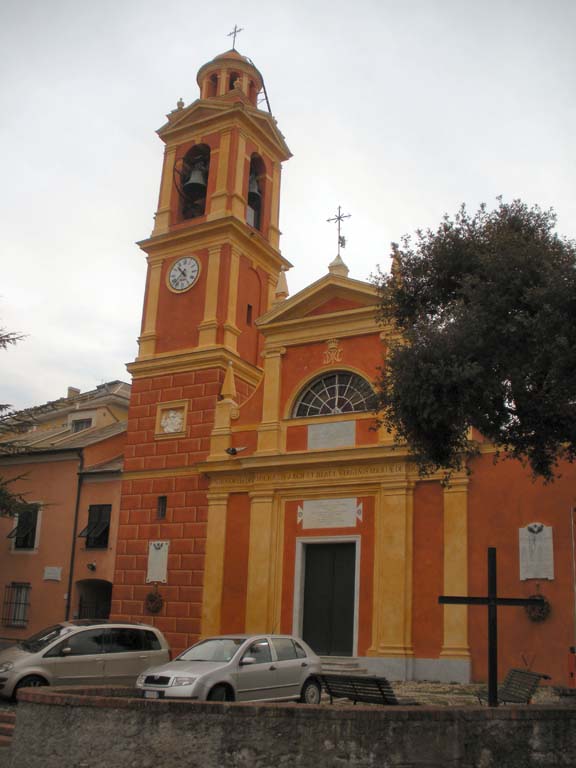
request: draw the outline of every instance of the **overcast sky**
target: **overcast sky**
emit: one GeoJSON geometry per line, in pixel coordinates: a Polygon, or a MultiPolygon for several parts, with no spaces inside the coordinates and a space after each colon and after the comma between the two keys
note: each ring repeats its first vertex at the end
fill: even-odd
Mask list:
{"type": "Polygon", "coordinates": [[[378,263],[388,270],[390,242],[420,227],[435,227],[445,212],[454,213],[462,201],[473,209],[482,201],[494,206],[498,194],[557,209],[559,232],[576,238],[576,2],[572,0],[330,0],[299,0],[202,3],[180,0],[0,0],[0,326],[26,335],[26,340],[1,354],[0,401],[22,408],[64,396],[68,385],[88,389],[115,378],[130,380],[124,366],[136,356],[145,276],[145,256],[134,243],[149,236],[157,201],[163,146],[155,133],[181,96],[187,105],[199,96],[195,76],[201,65],[231,47],[226,35],[236,23],[243,28],[236,49],[253,60],[264,76],[272,110],[294,156],[284,165],[281,210],[282,252],[295,266],[287,275],[292,294],[324,275],[336,252],[335,226],[325,223],[340,204],[351,217],[344,228],[348,243],[343,255],[353,278],[367,279],[378,263]]]}

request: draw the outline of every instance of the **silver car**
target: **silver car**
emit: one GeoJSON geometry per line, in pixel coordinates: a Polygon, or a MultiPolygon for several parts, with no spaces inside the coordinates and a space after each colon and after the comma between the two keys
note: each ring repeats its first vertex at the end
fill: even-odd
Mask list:
{"type": "Polygon", "coordinates": [[[0,697],[15,698],[19,688],[49,685],[133,685],[140,672],[155,663],[163,663],[170,660],[169,646],[161,632],[154,627],[142,624],[104,622],[100,620],[83,620],[74,622],[63,622],[47,628],[27,639],[0,651],[0,697]]]}
{"type": "Polygon", "coordinates": [[[318,676],[321,672],[321,660],[301,639],[285,635],[230,635],[204,639],[185,651],[168,664],[148,669],[138,677],[137,684],[146,698],[181,698],[216,701],[259,701],[297,700],[315,705],[320,702],[321,688],[318,676]]]}

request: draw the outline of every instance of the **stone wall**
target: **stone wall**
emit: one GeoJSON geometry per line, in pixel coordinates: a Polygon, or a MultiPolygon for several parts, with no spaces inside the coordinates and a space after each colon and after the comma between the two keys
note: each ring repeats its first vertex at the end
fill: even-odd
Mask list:
{"type": "Polygon", "coordinates": [[[136,698],[133,690],[98,688],[73,693],[64,689],[30,690],[20,694],[10,768],[376,768],[561,768],[576,767],[576,708],[538,706],[496,709],[478,708],[311,706],[302,705],[201,703],[175,700],[151,701],[136,698]]]}

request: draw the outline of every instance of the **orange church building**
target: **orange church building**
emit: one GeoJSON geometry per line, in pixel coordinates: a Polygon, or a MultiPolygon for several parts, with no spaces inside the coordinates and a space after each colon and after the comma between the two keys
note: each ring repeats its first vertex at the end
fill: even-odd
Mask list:
{"type": "Polygon", "coordinates": [[[499,610],[501,671],[526,664],[565,685],[569,683],[569,648],[575,644],[572,508],[575,502],[574,468],[566,465],[561,479],[549,486],[533,482],[518,462],[493,463],[494,447],[483,444],[481,455],[446,487],[439,477],[420,478],[406,449],[393,446],[390,436],[377,428],[373,412],[373,383],[393,330],[376,324],[376,287],[351,278],[339,255],[329,264],[326,276],[289,298],[285,273],[291,266],[278,249],[281,165],[292,156],[273,116],[264,106],[262,76],[250,60],[232,49],[199,68],[200,97],[187,107],[181,101],[158,133],[166,148],[152,236],[139,244],[147,256],[148,270],[138,357],[128,366],[133,378],[128,424],[112,606],[112,617],[153,622],[178,651],[202,636],[234,632],[276,632],[300,634],[322,656],[358,658],[362,667],[395,679],[486,680],[486,608],[438,605],[438,595],[486,595],[486,548],[497,547],[500,596],[545,595],[549,612],[507,606],[499,610]]]}

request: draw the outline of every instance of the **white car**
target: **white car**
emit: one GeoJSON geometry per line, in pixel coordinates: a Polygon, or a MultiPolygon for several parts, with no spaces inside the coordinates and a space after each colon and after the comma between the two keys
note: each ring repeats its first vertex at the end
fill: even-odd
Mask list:
{"type": "Polygon", "coordinates": [[[205,639],[192,646],[169,663],[148,669],[139,676],[136,684],[146,698],[182,698],[215,701],[264,701],[297,700],[312,704],[318,704],[321,696],[321,685],[318,677],[321,673],[321,660],[301,639],[286,635],[231,635],[205,639]]]}
{"type": "Polygon", "coordinates": [[[99,620],[81,620],[70,622],[64,622],[47,628],[27,639],[0,651],[0,698],[15,698],[20,688],[50,685],[66,686],[71,685],[133,685],[139,673],[151,665],[170,661],[170,651],[167,641],[157,628],[143,624],[110,622],[99,620]]]}

